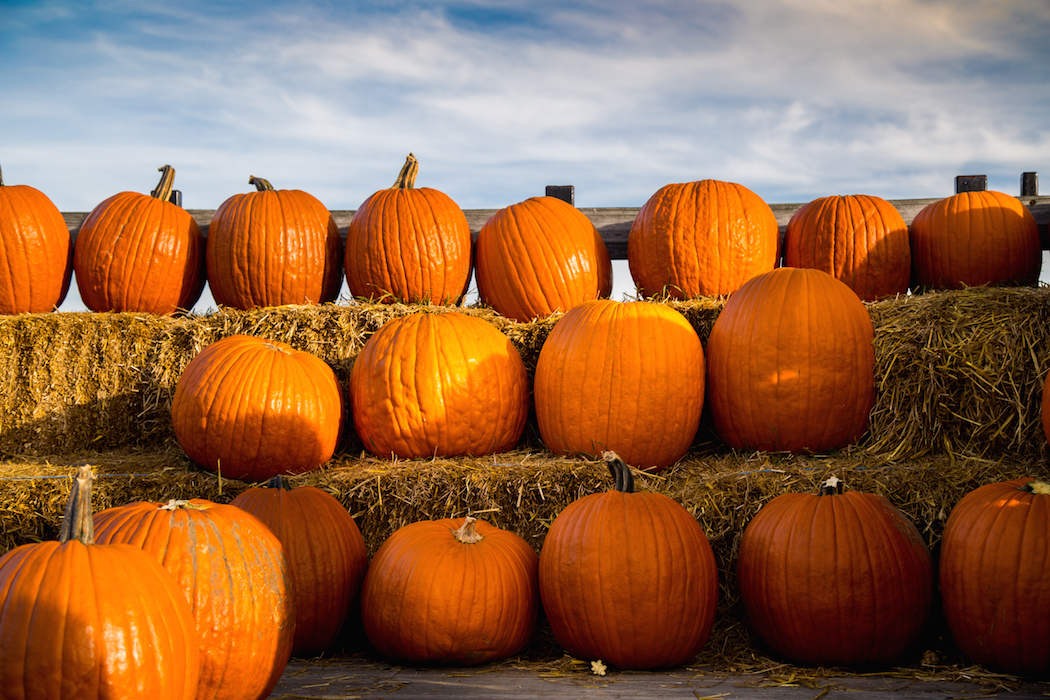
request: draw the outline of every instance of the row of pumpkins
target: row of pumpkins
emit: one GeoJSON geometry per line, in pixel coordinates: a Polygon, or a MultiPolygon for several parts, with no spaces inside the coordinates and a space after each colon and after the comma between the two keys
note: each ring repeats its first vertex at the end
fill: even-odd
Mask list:
{"type": "MultiPolygon", "coordinates": [[[[264,178],[249,178],[257,191],[231,196],[214,212],[206,241],[193,217],[170,201],[175,171],[168,165],[151,196],[125,191],[98,204],[83,221],[74,247],[61,214],[44,194],[29,186],[0,186],[0,314],[53,311],[65,297],[74,270],[83,303],[91,310],[173,314],[193,307],[207,279],[216,303],[238,309],[335,301],[344,278],[353,297],[390,301],[456,303],[466,292],[473,272],[481,300],[509,318],[525,322],[612,293],[612,267],[605,244],[589,219],[569,204],[552,197],[537,197],[500,209],[482,228],[474,245],[464,213],[449,196],[435,189],[414,187],[419,163],[410,153],[393,187],[373,193],[354,213],[344,245],[330,212],[313,195],[297,190],[276,190],[264,178]]],[[[698,297],[730,294],[751,278],[779,265],[820,268],[848,284],[865,301],[922,288],[1036,283],[1042,263],[1037,222],[1017,198],[990,191],[960,193],[927,206],[908,227],[890,202],[865,195],[823,197],[807,204],[794,214],[781,245],[778,223],[768,204],[744,186],[715,180],[665,185],[646,202],[633,222],[628,243],[629,269],[641,296],[698,297]]]]}
{"type": "MultiPolygon", "coordinates": [[[[365,635],[380,653],[400,661],[470,665],[500,660],[525,650],[544,614],[557,641],[575,658],[592,661],[592,670],[666,668],[688,663],[708,642],[718,608],[719,576],[711,546],[699,522],[681,505],[663,494],[634,491],[632,472],[614,452],[604,455],[616,484],[610,491],[581,496],[556,515],[538,554],[518,535],[472,517],[417,521],[392,532],[369,561],[356,522],[335,498],[317,487],[290,488],[282,477],[240,493],[228,506],[205,500],[130,503],[93,514],[90,501],[91,467],[80,468],[58,541],[21,545],[0,558],[0,698],[41,699],[261,700],[271,693],[291,657],[317,654],[332,646],[349,616],[358,610],[365,635]]],[[[816,494],[784,493],[768,502],[745,527],[736,562],[739,593],[752,627],[775,654],[810,665],[885,666],[916,650],[935,601],[934,560],[913,523],[882,496],[846,490],[832,476],[816,494]]],[[[960,650],[976,663],[1015,673],[1040,674],[1050,671],[1045,538],[1050,516],[1050,483],[1021,479],[979,487],[955,504],[943,533],[938,578],[945,619],[960,650]]]]}

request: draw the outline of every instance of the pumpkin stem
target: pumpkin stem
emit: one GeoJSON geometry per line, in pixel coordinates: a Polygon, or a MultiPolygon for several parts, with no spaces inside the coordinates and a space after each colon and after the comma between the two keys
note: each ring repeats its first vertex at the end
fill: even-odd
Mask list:
{"type": "Polygon", "coordinates": [[[175,172],[172,166],[165,165],[158,169],[162,174],[158,186],[151,193],[151,197],[159,199],[163,201],[169,201],[172,192],[175,172]]]}
{"type": "Polygon", "coordinates": [[[821,496],[843,494],[844,483],[834,475],[831,476],[825,481],[821,483],[817,494],[821,496]]]}
{"type": "Polygon", "coordinates": [[[275,191],[275,189],[270,182],[264,179],[253,176],[250,176],[249,180],[249,184],[254,185],[258,191],[275,191]]]}
{"type": "Polygon", "coordinates": [[[159,507],[160,510],[167,510],[174,511],[181,508],[185,509],[202,510],[204,509],[202,507],[187,500],[170,499],[167,503],[159,507]]]}
{"type": "Polygon", "coordinates": [[[2,169],[0,169],[0,186],[3,186],[2,169]]]}
{"type": "Polygon", "coordinates": [[[292,488],[290,484],[284,476],[280,474],[272,477],[267,481],[266,488],[275,488],[287,490],[291,490],[292,488]]]}
{"type": "Polygon", "coordinates": [[[614,486],[615,490],[625,493],[634,493],[634,482],[633,475],[628,465],[613,451],[604,451],[601,456],[614,479],[614,486]]]}
{"type": "Polygon", "coordinates": [[[60,543],[76,540],[86,545],[94,544],[94,532],[91,499],[91,482],[94,478],[89,465],[83,465],[79,469],[72,486],[69,498],[60,529],[59,538],[60,543]]]}
{"type": "Polygon", "coordinates": [[[459,542],[465,544],[476,544],[485,538],[477,532],[475,523],[477,522],[477,519],[471,516],[467,516],[462,526],[453,532],[454,537],[459,542]]]}
{"type": "Polygon", "coordinates": [[[419,166],[418,161],[411,152],[407,157],[404,165],[400,171],[395,183],[391,189],[413,189],[418,172],[419,166]]]}
{"type": "Polygon", "coordinates": [[[1038,480],[1029,482],[1023,487],[1023,490],[1036,494],[1043,495],[1050,495],[1050,482],[1038,480]]]}

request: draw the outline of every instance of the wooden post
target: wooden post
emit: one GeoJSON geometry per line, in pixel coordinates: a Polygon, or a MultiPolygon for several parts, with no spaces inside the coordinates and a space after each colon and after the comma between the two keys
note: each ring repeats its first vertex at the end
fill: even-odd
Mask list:
{"type": "Polygon", "coordinates": [[[1038,172],[1023,172],[1021,176],[1020,196],[1024,197],[1031,196],[1038,196],[1038,172]]]}
{"type": "Polygon", "coordinates": [[[574,186],[570,185],[560,186],[552,186],[548,185],[545,192],[546,196],[554,197],[562,200],[574,206],[574,186]]]}
{"type": "Polygon", "coordinates": [[[976,191],[985,191],[987,188],[987,175],[960,175],[955,177],[955,189],[956,193],[976,191]]]}

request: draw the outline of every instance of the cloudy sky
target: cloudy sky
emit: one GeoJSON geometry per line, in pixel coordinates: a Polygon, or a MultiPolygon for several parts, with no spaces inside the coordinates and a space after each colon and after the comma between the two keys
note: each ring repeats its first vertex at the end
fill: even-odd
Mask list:
{"type": "MultiPolygon", "coordinates": [[[[153,190],[160,165],[172,164],[186,209],[214,209],[232,194],[249,191],[248,176],[267,177],[277,188],[307,190],[332,209],[354,209],[375,190],[389,187],[410,150],[421,162],[418,185],[441,189],[465,209],[499,208],[542,193],[547,184],[573,184],[578,207],[640,206],[663,184],[711,178],[742,183],[770,202],[802,202],[830,194],[865,193],[891,199],[949,196],[957,174],[987,174],[990,188],[1016,195],[1021,172],[1040,171],[1050,192],[1050,3],[1045,0],[648,0],[465,0],[458,2],[303,0],[176,0],[0,0],[0,164],[6,184],[30,184],[46,193],[62,211],[87,211],[116,192],[153,190]]],[[[618,291],[629,283],[618,268],[618,291]]],[[[78,305],[75,291],[62,309],[78,305]]]]}

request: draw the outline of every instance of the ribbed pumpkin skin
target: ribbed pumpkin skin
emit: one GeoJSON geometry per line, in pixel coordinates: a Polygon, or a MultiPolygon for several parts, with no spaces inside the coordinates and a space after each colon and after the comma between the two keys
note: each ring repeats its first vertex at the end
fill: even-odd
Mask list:
{"type": "Polygon", "coordinates": [[[92,311],[137,312],[167,315],[190,309],[200,297],[205,281],[205,241],[198,225],[189,213],[173,203],[137,192],[122,192],[103,201],[91,211],[80,227],[74,248],[73,265],[78,289],[83,303],[92,311]]]}
{"type": "Polygon", "coordinates": [[[266,480],[278,474],[294,474],[317,468],[333,456],[342,430],[344,408],[341,388],[332,369],[315,355],[294,349],[286,343],[236,334],[209,345],[189,362],[178,382],[171,406],[174,434],[189,458],[204,468],[221,473],[223,477],[255,482],[266,480]]]}
{"type": "Polygon", "coordinates": [[[961,192],[927,206],[914,217],[909,229],[912,258],[912,289],[932,288],[955,289],[985,285],[1036,285],[1040,274],[1042,255],[1038,226],[1033,216],[1017,198],[995,191],[961,192]]]}
{"type": "Polygon", "coordinates": [[[475,543],[459,542],[453,534],[464,525],[465,518],[414,522],[395,531],[376,551],[363,583],[361,599],[362,621],[369,641],[384,655],[405,661],[473,665],[499,660],[523,651],[535,631],[539,607],[537,575],[538,556],[520,536],[479,520],[474,523],[483,540],[475,543]]]}
{"type": "Polygon", "coordinates": [[[505,451],[514,447],[522,437],[529,410],[528,379],[520,354],[508,338],[485,320],[456,312],[436,313],[423,312],[390,320],[368,339],[355,361],[350,378],[352,413],[357,433],[367,449],[380,456],[396,455],[402,458],[473,455],[477,456],[505,451]]]}
{"type": "Polygon", "coordinates": [[[872,301],[882,297],[908,293],[911,259],[908,227],[900,213],[887,200],[867,195],[844,195],[819,198],[802,206],[791,218],[787,226],[783,244],[784,266],[820,269],[845,283],[864,301],[872,301]]]}
{"type": "Polygon", "coordinates": [[[25,185],[4,186],[0,181],[0,314],[41,313],[54,311],[64,300],[71,282],[73,246],[65,221],[58,209],[47,196],[35,188],[25,185]]]}
{"type": "Polygon", "coordinates": [[[760,197],[741,185],[714,180],[666,185],[656,192],[643,206],[633,222],[628,239],[628,259],[630,271],[640,293],[646,297],[666,294],[677,299],[730,294],[752,277],[773,269],[779,258],[779,226],[771,209],[760,197]]]}
{"type": "Polygon", "coordinates": [[[874,404],[874,327],[865,306],[848,286],[823,271],[801,268],[780,268],[750,280],[729,298],[712,327],[707,346],[708,372],[708,400],[716,429],[728,446],[737,449],[819,453],[844,447],[866,433],[869,413],[874,404]]]}
{"type": "Polygon", "coordinates": [[[296,488],[257,487],[246,490],[232,500],[231,504],[252,514],[269,527],[283,545],[295,583],[295,638],[292,650],[293,656],[313,656],[330,647],[338,637],[349,611],[357,606],[362,580],[368,565],[365,542],[354,519],[334,497],[317,487],[304,486],[296,488]]]}
{"type": "Polygon", "coordinates": [[[668,306],[647,302],[618,302],[610,300],[596,300],[582,303],[560,318],[546,339],[537,362],[533,389],[537,421],[541,436],[548,449],[556,453],[581,453],[596,457],[604,450],[614,450],[630,465],[653,470],[663,469],[681,458],[691,446],[701,419],[705,390],[704,349],[695,331],[683,315],[668,306]]]}
{"type": "Polygon", "coordinates": [[[206,260],[210,288],[216,303],[239,309],[295,304],[317,304],[336,300],[342,281],[342,240],[332,215],[319,200],[304,191],[265,189],[231,196],[221,204],[209,225],[206,260]]]}
{"type": "Polygon", "coordinates": [[[555,197],[545,196],[532,198],[499,210],[482,226],[477,239],[475,271],[480,299],[505,316],[524,323],[560,311],[564,312],[587,300],[609,297],[612,289],[612,265],[605,243],[596,228],[585,215],[569,203],[555,197]]]}
{"type": "Polygon", "coordinates": [[[201,669],[197,700],[262,700],[274,689],[290,657],[294,632],[294,585],[280,540],[259,520],[241,509],[200,499],[166,504],[138,502],[108,509],[94,516],[97,543],[123,543],[140,548],[167,569],[191,606],[201,644],[201,669]]]}
{"type": "Polygon", "coordinates": [[[800,663],[816,665],[858,665],[891,663],[902,656],[919,638],[930,612],[934,584],[932,558],[916,527],[898,510],[880,495],[849,491],[842,494],[825,495],[790,493],[775,497],[758,512],[745,529],[738,554],[737,571],[740,595],[754,629],[774,650],[800,663]]]}
{"type": "Polygon", "coordinates": [[[670,667],[690,661],[708,640],[714,621],[718,597],[718,574],[712,549],[699,523],[684,508],[663,494],[610,492],[579,497],[557,515],[544,541],[540,556],[539,579],[542,605],[557,641],[576,658],[602,661],[622,669],[646,669],[670,667]]]}
{"type": "Polygon", "coordinates": [[[1025,490],[1026,484],[1039,485],[1028,477],[979,487],[962,498],[952,510],[944,530],[939,559],[940,585],[944,612],[953,637],[960,650],[975,663],[1013,673],[1044,674],[1050,669],[1050,618],[1046,613],[1050,600],[1050,550],[1046,547],[1050,533],[1050,495],[1025,490]]]}

